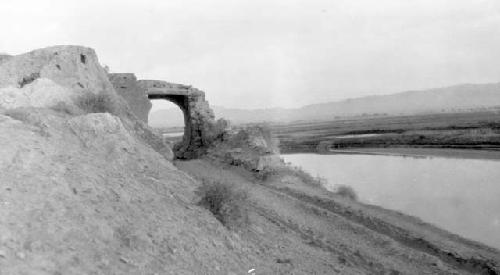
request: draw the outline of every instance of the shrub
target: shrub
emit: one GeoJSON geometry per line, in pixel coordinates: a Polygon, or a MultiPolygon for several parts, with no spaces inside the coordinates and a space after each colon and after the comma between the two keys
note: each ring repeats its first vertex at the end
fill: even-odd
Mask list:
{"type": "Polygon", "coordinates": [[[91,93],[87,93],[77,98],[76,104],[79,108],[87,113],[114,113],[116,108],[114,103],[110,95],[102,93],[96,94],[91,93]]]}
{"type": "Polygon", "coordinates": [[[347,198],[355,201],[358,197],[356,193],[352,187],[346,185],[342,185],[342,184],[336,186],[335,194],[337,194],[345,198],[347,198]]]}
{"type": "Polygon", "coordinates": [[[226,182],[203,180],[203,185],[196,191],[201,198],[199,204],[207,209],[225,226],[230,228],[235,227],[242,227],[248,223],[247,199],[248,196],[246,191],[238,190],[233,185],[226,182]]]}

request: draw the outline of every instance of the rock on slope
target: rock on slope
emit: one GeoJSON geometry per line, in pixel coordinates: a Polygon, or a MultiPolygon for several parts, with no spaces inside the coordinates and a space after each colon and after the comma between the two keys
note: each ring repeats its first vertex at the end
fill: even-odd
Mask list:
{"type": "Polygon", "coordinates": [[[72,106],[80,93],[107,93],[119,104],[123,104],[110,85],[92,50],[87,48],[71,46],[47,48],[11,58],[0,64],[0,172],[0,274],[225,274],[230,273],[241,274],[249,269],[251,258],[244,255],[237,236],[225,229],[210,213],[194,204],[193,180],[174,166],[147,143],[147,128],[134,121],[134,116],[128,114],[126,105],[119,105],[117,113],[70,114],[53,107],[60,101],[72,106]]]}
{"type": "Polygon", "coordinates": [[[251,171],[262,171],[268,169],[275,169],[285,165],[280,157],[278,147],[279,141],[272,136],[269,128],[262,126],[249,126],[241,128],[236,131],[230,131],[225,134],[223,138],[223,142],[216,142],[213,147],[208,150],[210,158],[214,160],[220,160],[233,165],[242,166],[251,171]]]}

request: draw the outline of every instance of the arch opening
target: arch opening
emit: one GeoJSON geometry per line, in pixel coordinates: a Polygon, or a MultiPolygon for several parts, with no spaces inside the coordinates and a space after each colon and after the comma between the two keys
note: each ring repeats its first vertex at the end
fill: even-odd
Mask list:
{"type": "Polygon", "coordinates": [[[169,99],[164,96],[159,98],[151,97],[150,100],[152,104],[152,107],[148,115],[148,125],[161,133],[165,141],[166,141],[175,147],[177,147],[189,140],[189,135],[187,117],[185,106],[183,103],[184,99],[173,96],[169,99]]]}

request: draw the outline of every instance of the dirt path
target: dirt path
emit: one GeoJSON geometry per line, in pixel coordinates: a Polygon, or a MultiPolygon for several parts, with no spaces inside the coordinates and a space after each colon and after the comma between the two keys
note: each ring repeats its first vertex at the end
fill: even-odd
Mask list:
{"type": "MultiPolygon", "coordinates": [[[[244,237],[256,244],[256,250],[273,259],[284,253],[288,268],[285,273],[302,274],[329,274],[333,273],[350,274],[474,274],[480,273],[491,274],[499,274],[500,253],[496,250],[464,239],[405,215],[376,207],[368,206],[336,196],[320,188],[305,185],[300,180],[274,178],[266,182],[255,181],[250,174],[237,168],[221,166],[201,160],[177,163],[179,168],[199,178],[208,178],[228,181],[247,189],[250,197],[252,216],[250,230],[244,237]],[[264,242],[280,249],[276,250],[263,247],[264,242]]],[[[278,263],[281,268],[284,263],[278,263]]]]}

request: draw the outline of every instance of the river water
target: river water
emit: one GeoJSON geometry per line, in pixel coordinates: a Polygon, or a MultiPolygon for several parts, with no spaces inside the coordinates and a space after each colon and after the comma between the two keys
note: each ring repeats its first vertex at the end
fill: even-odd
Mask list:
{"type": "Polygon", "coordinates": [[[328,181],[327,188],[331,189],[335,184],[344,184],[353,187],[358,195],[360,201],[381,206],[419,217],[423,220],[436,225],[449,231],[500,249],[500,161],[488,160],[442,158],[438,157],[419,158],[398,156],[332,154],[334,155],[304,154],[291,154],[282,156],[288,162],[301,167],[314,176],[319,176],[324,178],[328,181]]]}
{"type": "Polygon", "coordinates": [[[162,135],[165,137],[179,137],[183,136],[184,132],[173,132],[171,133],[163,133],[162,135]]]}

